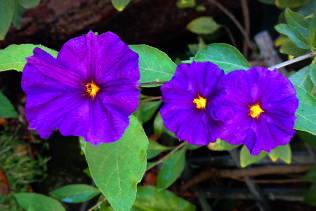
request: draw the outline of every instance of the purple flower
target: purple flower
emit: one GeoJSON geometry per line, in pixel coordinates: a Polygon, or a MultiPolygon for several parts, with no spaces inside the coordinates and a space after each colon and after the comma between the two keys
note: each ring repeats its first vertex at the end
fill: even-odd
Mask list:
{"type": "Polygon", "coordinates": [[[186,64],[179,64],[172,79],[161,87],[162,95],[162,100],[165,104],[161,109],[161,115],[164,121],[166,128],[174,133],[180,139],[196,145],[205,145],[211,142],[215,142],[220,135],[220,134],[225,123],[216,116],[217,109],[220,109],[222,101],[225,95],[225,87],[223,81],[224,72],[215,65],[209,62],[197,62],[193,61],[190,65],[186,64]]]}
{"type": "Polygon", "coordinates": [[[129,115],[136,110],[138,103],[139,90],[137,88],[140,75],[138,65],[138,55],[130,49],[126,44],[122,42],[118,36],[110,32],[105,33],[99,36],[90,31],[89,33],[72,39],[65,43],[59,53],[56,59],[44,51],[38,48],[33,49],[34,56],[26,58],[27,62],[24,68],[22,78],[22,88],[27,95],[25,111],[26,117],[30,124],[29,128],[37,130],[42,138],[48,138],[57,127],[60,131],[63,136],[71,135],[78,136],[83,136],[85,140],[95,145],[102,143],[108,143],[118,141],[123,134],[129,123],[129,115]]]}
{"type": "Polygon", "coordinates": [[[247,71],[243,70],[237,70],[229,73],[224,79],[227,86],[227,96],[221,111],[226,112],[226,120],[225,130],[220,138],[234,145],[239,144],[245,144],[252,155],[258,155],[262,149],[268,152],[280,145],[284,145],[288,143],[295,132],[293,128],[296,117],[294,115],[299,102],[296,96],[296,92],[290,81],[275,69],[271,71],[264,67],[253,67],[247,71]]]}

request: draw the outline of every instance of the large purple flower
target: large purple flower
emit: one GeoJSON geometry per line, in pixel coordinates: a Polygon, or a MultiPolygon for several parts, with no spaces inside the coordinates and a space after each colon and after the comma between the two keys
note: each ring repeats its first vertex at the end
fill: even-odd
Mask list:
{"type": "Polygon", "coordinates": [[[94,144],[115,142],[122,136],[129,123],[129,115],[137,108],[139,92],[137,88],[140,75],[138,65],[138,55],[130,49],[126,44],[122,42],[118,36],[110,32],[105,33],[99,36],[90,31],[89,33],[72,39],[65,43],[59,53],[56,59],[44,51],[38,48],[33,49],[34,56],[26,58],[27,62],[24,68],[22,78],[22,88],[27,95],[25,111],[26,117],[30,124],[30,129],[36,129],[42,138],[48,138],[57,127],[60,131],[63,136],[71,135],[78,136],[83,136],[85,140],[94,144]]]}
{"type": "Polygon", "coordinates": [[[227,119],[225,129],[221,137],[224,140],[232,144],[245,144],[249,150],[253,155],[258,155],[262,149],[268,152],[280,145],[284,145],[288,143],[295,132],[293,128],[296,117],[294,115],[299,102],[296,96],[296,92],[290,81],[275,69],[271,71],[264,67],[253,67],[247,71],[243,70],[237,70],[229,73],[224,79],[227,86],[227,96],[222,110],[226,112],[227,119]]]}
{"type": "Polygon", "coordinates": [[[179,64],[172,79],[161,87],[162,95],[162,100],[165,104],[161,109],[161,115],[164,121],[166,128],[173,132],[180,139],[196,145],[205,145],[211,142],[215,142],[218,137],[219,137],[224,124],[216,115],[216,111],[220,109],[222,101],[225,95],[225,87],[223,81],[224,72],[215,65],[209,62],[197,62],[193,61],[190,65],[186,64],[179,64]]]}

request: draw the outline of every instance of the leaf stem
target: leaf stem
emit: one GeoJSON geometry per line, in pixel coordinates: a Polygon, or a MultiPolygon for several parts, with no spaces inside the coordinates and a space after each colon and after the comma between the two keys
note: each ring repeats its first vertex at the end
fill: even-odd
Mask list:
{"type": "Polygon", "coordinates": [[[153,168],[154,166],[158,165],[158,164],[163,162],[170,156],[185,145],[186,144],[188,143],[186,142],[184,142],[182,143],[176,147],[161,159],[156,162],[147,168],[146,171],[147,171],[153,168]]]}
{"type": "Polygon", "coordinates": [[[152,82],[140,83],[140,87],[144,86],[153,85],[162,85],[166,83],[168,81],[160,81],[158,82],[152,82]]]}
{"type": "Polygon", "coordinates": [[[313,56],[316,56],[316,51],[314,51],[312,52],[307,54],[293,59],[286,61],[276,65],[272,66],[267,69],[271,70],[276,69],[292,64],[306,59],[313,56]]]}
{"type": "Polygon", "coordinates": [[[108,199],[105,198],[103,199],[96,204],[92,207],[86,211],[91,211],[100,205],[108,199]]]}

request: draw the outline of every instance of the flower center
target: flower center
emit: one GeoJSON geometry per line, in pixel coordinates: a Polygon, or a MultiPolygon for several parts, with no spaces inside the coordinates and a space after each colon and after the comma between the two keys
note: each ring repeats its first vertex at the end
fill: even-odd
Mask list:
{"type": "Polygon", "coordinates": [[[194,99],[193,102],[194,103],[196,104],[196,108],[200,109],[201,108],[205,108],[206,106],[206,99],[200,96],[198,96],[198,99],[194,99]]]}
{"type": "Polygon", "coordinates": [[[93,97],[95,97],[100,88],[95,84],[93,82],[85,84],[86,89],[86,93],[93,97]]]}
{"type": "Polygon", "coordinates": [[[257,104],[250,107],[250,113],[251,117],[256,118],[258,118],[260,114],[260,113],[264,112],[261,108],[259,104],[257,104]]]}

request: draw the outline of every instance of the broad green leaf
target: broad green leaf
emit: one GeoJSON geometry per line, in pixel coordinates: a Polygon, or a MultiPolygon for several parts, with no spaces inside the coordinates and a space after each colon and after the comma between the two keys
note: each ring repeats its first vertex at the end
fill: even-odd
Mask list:
{"type": "Polygon", "coordinates": [[[160,111],[159,111],[156,116],[154,120],[154,126],[153,124],[154,129],[154,133],[156,134],[160,134],[164,133],[165,129],[164,122],[163,124],[163,119],[162,119],[160,111]]]}
{"type": "Polygon", "coordinates": [[[304,182],[309,182],[316,183],[316,167],[315,167],[309,171],[301,181],[304,182]]]}
{"type": "Polygon", "coordinates": [[[29,9],[35,7],[39,4],[40,0],[18,0],[20,5],[27,9],[29,9]]]}
{"type": "Polygon", "coordinates": [[[0,117],[7,118],[17,118],[18,116],[18,115],[13,106],[6,96],[4,96],[0,91],[0,117]]]}
{"type": "Polygon", "coordinates": [[[309,188],[304,197],[303,202],[311,205],[316,206],[316,184],[313,184],[310,189],[309,188]]]}
{"type": "Polygon", "coordinates": [[[221,43],[214,43],[216,44],[211,44],[202,49],[197,53],[195,57],[191,58],[191,60],[194,60],[198,62],[202,62],[209,61],[215,64],[227,74],[228,73],[234,70],[244,69],[245,70],[251,68],[247,61],[243,56],[237,49],[230,45],[221,43]]]}
{"type": "Polygon", "coordinates": [[[132,207],[131,211],[154,211],[158,210],[171,211],[195,211],[195,206],[189,202],[177,196],[171,192],[167,190],[160,190],[157,188],[153,186],[139,186],[138,188],[136,200],[132,207]]]}
{"type": "Polygon", "coordinates": [[[279,24],[275,26],[276,31],[277,31],[282,34],[287,35],[294,44],[298,47],[304,49],[309,49],[309,44],[305,37],[298,31],[294,28],[291,26],[287,24],[279,24]]]}
{"type": "MultiPolygon", "coordinates": [[[[153,47],[145,45],[129,45],[130,48],[139,55],[139,68],[141,76],[140,80],[139,81],[140,83],[164,81],[169,81],[175,73],[176,65],[168,56],[168,55],[161,51],[153,47]]],[[[149,85],[146,87],[161,86],[159,85],[149,85]]]]}
{"type": "Polygon", "coordinates": [[[315,12],[316,5],[316,1],[314,0],[306,0],[302,7],[300,8],[299,12],[302,16],[306,17],[310,15],[315,12]]]}
{"type": "Polygon", "coordinates": [[[281,145],[272,150],[268,154],[272,161],[274,162],[279,158],[285,162],[285,163],[290,164],[291,162],[291,155],[292,157],[291,149],[289,144],[285,144],[287,145],[281,145]]]}
{"type": "Polygon", "coordinates": [[[64,186],[51,192],[50,193],[51,196],[55,198],[64,202],[71,203],[78,203],[86,201],[96,196],[101,193],[99,189],[95,187],[89,185],[83,184],[72,184],[74,185],[70,185],[64,186]]]}
{"type": "Polygon", "coordinates": [[[186,27],[188,30],[196,34],[210,34],[217,30],[219,27],[220,29],[220,25],[215,22],[212,17],[200,17],[191,21],[186,27]]]}
{"type": "Polygon", "coordinates": [[[0,3],[0,40],[4,40],[5,36],[7,33],[11,23],[14,11],[14,1],[12,0],[1,0],[0,3]]]}
{"type": "Polygon", "coordinates": [[[233,149],[239,146],[240,145],[232,145],[229,143],[225,141],[218,138],[216,141],[217,142],[212,143],[210,142],[207,146],[210,150],[219,151],[224,151],[228,150],[233,149]]]}
{"type": "Polygon", "coordinates": [[[134,116],[130,116],[130,121],[129,125],[121,139],[113,143],[104,144],[100,144],[96,147],[89,143],[87,143],[86,150],[86,157],[91,173],[92,177],[96,184],[113,208],[117,211],[124,211],[129,210],[135,201],[137,185],[141,180],[146,168],[146,152],[148,144],[148,140],[140,124],[134,116]]]}
{"type": "Polygon", "coordinates": [[[180,175],[184,168],[185,162],[185,158],[186,146],[183,147],[183,148],[177,151],[171,155],[164,161],[162,166],[158,174],[157,181],[156,185],[158,188],[165,189],[171,185],[180,175]]]}
{"type": "Polygon", "coordinates": [[[285,16],[287,23],[303,35],[303,37],[308,37],[308,31],[307,27],[308,27],[306,22],[303,16],[298,13],[292,11],[291,9],[287,8],[286,8],[285,12],[285,16]]]}
{"type": "Polygon", "coordinates": [[[195,7],[196,4],[195,0],[178,0],[176,4],[178,8],[182,9],[187,8],[191,8],[195,7]]]}
{"type": "Polygon", "coordinates": [[[314,147],[316,147],[316,136],[307,132],[303,131],[297,131],[296,133],[302,141],[303,141],[314,147]]]}
{"type": "Polygon", "coordinates": [[[150,120],[160,105],[161,103],[161,101],[140,101],[139,105],[137,109],[133,114],[138,120],[139,122],[144,123],[150,120]]]}
{"type": "Polygon", "coordinates": [[[13,70],[22,71],[26,63],[25,57],[29,57],[33,55],[33,48],[38,47],[55,57],[56,59],[58,52],[56,51],[48,48],[44,46],[39,45],[27,44],[22,44],[20,45],[11,45],[6,48],[2,50],[0,50],[0,72],[2,71],[9,70],[13,70]]]}
{"type": "Polygon", "coordinates": [[[194,150],[202,147],[206,145],[194,145],[187,143],[187,149],[190,150],[194,150]]]}
{"type": "Polygon", "coordinates": [[[276,0],[275,3],[276,6],[282,7],[286,8],[284,7],[298,7],[304,4],[305,0],[276,0]]]}
{"type": "Polygon", "coordinates": [[[264,158],[267,154],[268,153],[262,150],[258,156],[251,155],[249,150],[248,149],[245,145],[243,145],[240,152],[240,163],[242,168],[243,168],[256,162],[264,158]]]}
{"type": "Polygon", "coordinates": [[[295,73],[289,77],[289,79],[291,82],[293,84],[299,87],[304,90],[308,93],[311,93],[314,87],[315,87],[311,79],[310,74],[310,66],[308,65],[295,73]]]}
{"type": "Polygon", "coordinates": [[[314,15],[311,19],[308,25],[308,39],[310,48],[313,49],[316,42],[316,15],[314,15]]]}
{"type": "Polygon", "coordinates": [[[18,202],[23,208],[27,210],[42,211],[65,211],[65,210],[61,204],[56,200],[50,197],[47,197],[47,196],[35,193],[16,193],[14,195],[18,202]]]}
{"type": "Polygon", "coordinates": [[[310,66],[310,77],[314,85],[316,85],[316,59],[314,58],[310,66]]]}
{"type": "Polygon", "coordinates": [[[296,57],[303,55],[304,55],[311,52],[310,49],[303,49],[298,47],[291,41],[290,41],[286,43],[281,47],[280,52],[284,54],[286,54],[296,57]]]}
{"type": "Polygon", "coordinates": [[[130,0],[111,0],[112,3],[116,10],[117,9],[119,11],[121,11],[129,4],[130,0]]]}
{"type": "Polygon", "coordinates": [[[167,150],[173,149],[173,147],[168,147],[161,145],[155,141],[149,140],[148,148],[147,153],[147,159],[150,159],[155,157],[160,153],[167,150]]]}
{"type": "Polygon", "coordinates": [[[14,0],[15,4],[14,13],[12,19],[13,24],[20,30],[21,26],[21,15],[24,11],[24,8],[19,4],[17,0],[14,0]]]}

